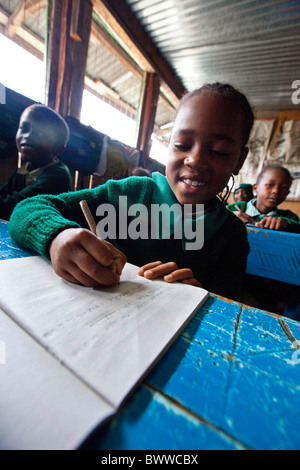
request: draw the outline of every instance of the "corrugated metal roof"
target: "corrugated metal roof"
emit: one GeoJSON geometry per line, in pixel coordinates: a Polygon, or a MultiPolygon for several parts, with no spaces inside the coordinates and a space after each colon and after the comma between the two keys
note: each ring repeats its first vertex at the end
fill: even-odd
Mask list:
{"type": "MultiPolygon", "coordinates": [[[[291,99],[293,81],[300,78],[300,1],[264,0],[255,1],[245,0],[230,1],[226,0],[121,0],[126,2],[152,39],[163,56],[188,90],[196,88],[206,82],[221,81],[231,83],[247,94],[255,109],[266,110],[296,109],[291,99]]],[[[118,58],[110,53],[103,44],[94,38],[90,40],[87,64],[87,73],[94,83],[112,88],[116,103],[130,114],[134,115],[138,106],[141,78],[130,72],[118,58]]],[[[46,0],[35,1],[41,5],[38,11],[25,19],[25,28],[43,41],[46,30],[46,0]]],[[[173,116],[172,110],[160,98],[156,118],[156,126],[161,126],[171,121],[173,116]]],[[[0,10],[9,17],[22,2],[18,0],[0,0],[0,10]]],[[[24,4],[27,8],[32,0],[26,0],[24,4]]],[[[108,94],[106,100],[111,100],[108,94]]]]}
{"type": "Polygon", "coordinates": [[[300,1],[280,1],[261,0],[257,1],[197,0],[125,0],[153,41],[165,59],[173,68],[188,90],[200,87],[203,83],[216,81],[229,82],[247,94],[255,109],[271,110],[276,109],[293,109],[291,98],[293,81],[300,78],[300,1]]]}

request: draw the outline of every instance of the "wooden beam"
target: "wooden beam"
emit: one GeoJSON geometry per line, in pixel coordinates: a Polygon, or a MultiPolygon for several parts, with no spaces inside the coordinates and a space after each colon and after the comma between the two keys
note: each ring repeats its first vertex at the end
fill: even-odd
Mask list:
{"type": "Polygon", "coordinates": [[[142,70],[149,72],[155,72],[160,76],[163,83],[161,85],[164,89],[165,94],[170,98],[171,102],[176,105],[178,101],[186,90],[172,68],[164,60],[159,51],[142,27],[128,6],[124,1],[116,0],[93,0],[94,10],[109,26],[118,36],[125,46],[132,54],[142,70]]]}
{"type": "Polygon", "coordinates": [[[49,32],[47,56],[46,91],[46,104],[54,109],[64,116],[70,115],[78,118],[80,117],[86,62],[92,15],[92,3],[88,0],[80,0],[80,3],[69,0],[51,0],[49,5],[48,28],[49,32]],[[77,30],[78,32],[80,27],[80,41],[71,37],[71,24],[72,12],[78,16],[77,30]]]}
{"type": "MultiPolygon", "coordinates": [[[[129,71],[141,81],[143,76],[143,71],[137,63],[113,37],[109,33],[103,26],[96,21],[92,22],[91,36],[90,41],[99,41],[102,45],[108,49],[110,53],[114,55],[129,71]]],[[[166,105],[174,110],[174,107],[177,103],[176,98],[173,106],[164,93],[161,93],[161,98],[166,105]]],[[[174,101],[174,96],[171,100],[174,101]]]]}
{"type": "Polygon", "coordinates": [[[151,146],[151,137],[154,127],[154,122],[156,111],[159,94],[160,84],[159,74],[147,72],[145,78],[143,86],[141,102],[139,112],[137,136],[136,147],[143,152],[143,164],[146,169],[151,146]]]}
{"type": "Polygon", "coordinates": [[[129,56],[121,46],[117,43],[103,26],[94,21],[92,22],[91,39],[93,42],[98,41],[112,54],[130,71],[139,79],[142,80],[143,72],[136,62],[129,56]]]}
{"type": "Polygon", "coordinates": [[[76,40],[73,40],[72,69],[72,79],[68,113],[72,116],[79,118],[81,113],[82,101],[86,71],[86,66],[91,29],[92,19],[92,11],[93,7],[90,0],[79,0],[79,6],[78,11],[79,15],[78,19],[77,32],[78,37],[80,37],[80,41],[76,40]]]}

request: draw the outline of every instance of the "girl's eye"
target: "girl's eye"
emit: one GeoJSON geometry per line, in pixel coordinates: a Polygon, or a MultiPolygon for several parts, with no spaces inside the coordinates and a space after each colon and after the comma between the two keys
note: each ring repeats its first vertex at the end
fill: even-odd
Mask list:
{"type": "Polygon", "coordinates": [[[178,143],[174,143],[174,146],[177,150],[185,152],[189,150],[190,150],[191,146],[188,144],[178,143]]]}
{"type": "Polygon", "coordinates": [[[229,155],[231,153],[226,151],[221,151],[212,149],[211,152],[214,156],[224,157],[229,155]]]}

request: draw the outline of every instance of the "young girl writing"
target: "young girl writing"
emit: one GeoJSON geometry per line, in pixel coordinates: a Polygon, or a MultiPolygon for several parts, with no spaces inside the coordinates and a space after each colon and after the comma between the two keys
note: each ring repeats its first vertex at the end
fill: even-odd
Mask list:
{"type": "Polygon", "coordinates": [[[112,285],[118,282],[120,273],[115,267],[114,258],[123,258],[123,265],[127,260],[140,267],[138,273],[150,279],[161,277],[168,282],[180,281],[197,286],[202,286],[212,292],[234,299],[239,299],[249,250],[245,226],[235,215],[228,211],[217,196],[226,186],[232,174],[238,174],[248,152],[246,145],[253,122],[253,113],[245,96],[229,85],[216,83],[201,88],[184,96],[177,112],[169,145],[166,177],[158,173],[153,173],[152,178],[142,177],[130,177],[124,180],[110,181],[100,187],[54,196],[38,196],[20,203],[16,208],[11,218],[9,228],[11,236],[21,245],[37,251],[51,260],[55,272],[66,280],[87,286],[112,285]],[[126,215],[122,206],[125,196],[127,207],[136,209],[138,203],[142,213],[145,207],[150,215],[152,207],[164,204],[171,208],[174,204],[194,209],[201,203],[204,209],[201,214],[191,215],[193,221],[204,220],[204,242],[201,249],[187,249],[186,239],[176,237],[174,221],[170,223],[170,235],[166,237],[162,235],[137,237],[124,230],[124,223],[135,221],[129,210],[126,215]],[[108,244],[89,231],[78,204],[84,198],[99,225],[99,215],[106,208],[108,212],[112,206],[115,210],[116,237],[110,236],[108,244]]]}
{"type": "Polygon", "coordinates": [[[247,202],[238,202],[228,205],[227,209],[235,213],[243,222],[253,224],[262,228],[300,233],[300,225],[298,216],[289,210],[279,209],[277,206],[281,204],[286,198],[289,192],[292,182],[292,178],[290,172],[285,168],[279,165],[267,166],[258,175],[256,183],[253,187],[256,193],[256,197],[247,202]]]}

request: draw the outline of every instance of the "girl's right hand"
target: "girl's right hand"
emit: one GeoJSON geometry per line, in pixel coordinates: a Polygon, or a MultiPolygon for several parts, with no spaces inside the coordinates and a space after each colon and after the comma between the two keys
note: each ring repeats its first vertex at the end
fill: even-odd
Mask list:
{"type": "Polygon", "coordinates": [[[70,228],[62,231],[54,238],[50,246],[49,253],[54,270],[59,276],[68,281],[90,287],[95,287],[99,285],[111,286],[117,284],[120,278],[121,272],[127,260],[126,256],[114,247],[111,243],[101,240],[89,230],[81,228],[70,228]]]}

